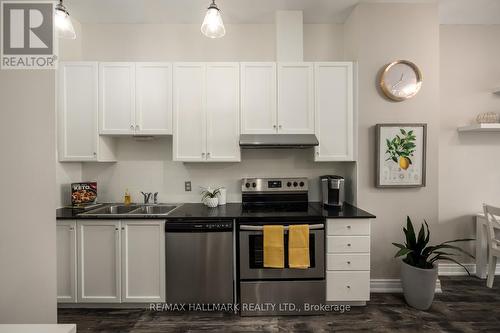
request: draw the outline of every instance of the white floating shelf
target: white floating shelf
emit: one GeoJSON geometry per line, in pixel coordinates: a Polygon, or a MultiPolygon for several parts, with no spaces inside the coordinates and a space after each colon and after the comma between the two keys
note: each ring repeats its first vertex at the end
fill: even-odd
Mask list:
{"type": "Polygon", "coordinates": [[[476,124],[457,128],[459,132],[500,132],[500,123],[485,123],[481,124],[476,124]]]}

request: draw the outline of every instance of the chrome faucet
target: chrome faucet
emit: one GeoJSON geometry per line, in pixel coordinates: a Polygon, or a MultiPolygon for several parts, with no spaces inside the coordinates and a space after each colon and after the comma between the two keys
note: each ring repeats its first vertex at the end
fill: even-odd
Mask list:
{"type": "Polygon", "coordinates": [[[151,198],[152,194],[151,192],[147,192],[147,193],[141,191],[142,196],[143,194],[144,200],[144,204],[149,204],[149,202],[151,198]]]}

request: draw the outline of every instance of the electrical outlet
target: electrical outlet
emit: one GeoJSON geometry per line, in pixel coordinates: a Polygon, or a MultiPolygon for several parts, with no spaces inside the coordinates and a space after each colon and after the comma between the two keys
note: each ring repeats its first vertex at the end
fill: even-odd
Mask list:
{"type": "Polygon", "coordinates": [[[192,190],[191,181],[185,181],[185,191],[190,192],[192,190]]]}

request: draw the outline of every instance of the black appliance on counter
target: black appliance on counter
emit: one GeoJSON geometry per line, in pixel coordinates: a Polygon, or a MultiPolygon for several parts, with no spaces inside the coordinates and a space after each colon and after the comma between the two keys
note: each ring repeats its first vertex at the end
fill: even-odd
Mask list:
{"type": "Polygon", "coordinates": [[[321,184],[322,202],[324,206],[329,207],[342,207],[345,199],[345,191],[344,186],[345,180],[343,177],[334,175],[326,175],[320,177],[321,184]]]}
{"type": "Polygon", "coordinates": [[[314,208],[308,202],[308,178],[244,178],[242,182],[242,217],[239,222],[239,295],[242,316],[251,316],[276,314],[283,315],[290,314],[297,315],[318,314],[312,311],[307,312],[303,311],[304,304],[323,304],[325,300],[325,220],[318,212],[311,212],[314,208]],[[306,269],[292,269],[288,267],[288,226],[295,224],[309,224],[310,268],[306,269]],[[283,225],[285,230],[284,244],[285,258],[285,268],[264,268],[263,233],[263,226],[270,224],[283,225]],[[274,306],[252,308],[244,305],[273,304],[274,306]]]}

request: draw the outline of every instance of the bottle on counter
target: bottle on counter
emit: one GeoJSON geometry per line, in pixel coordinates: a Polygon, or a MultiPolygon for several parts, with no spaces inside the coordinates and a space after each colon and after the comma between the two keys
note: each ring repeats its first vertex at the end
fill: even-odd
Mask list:
{"type": "Polygon", "coordinates": [[[131,203],[131,197],[130,193],[127,188],[124,195],[124,204],[126,205],[130,205],[131,203]]]}

